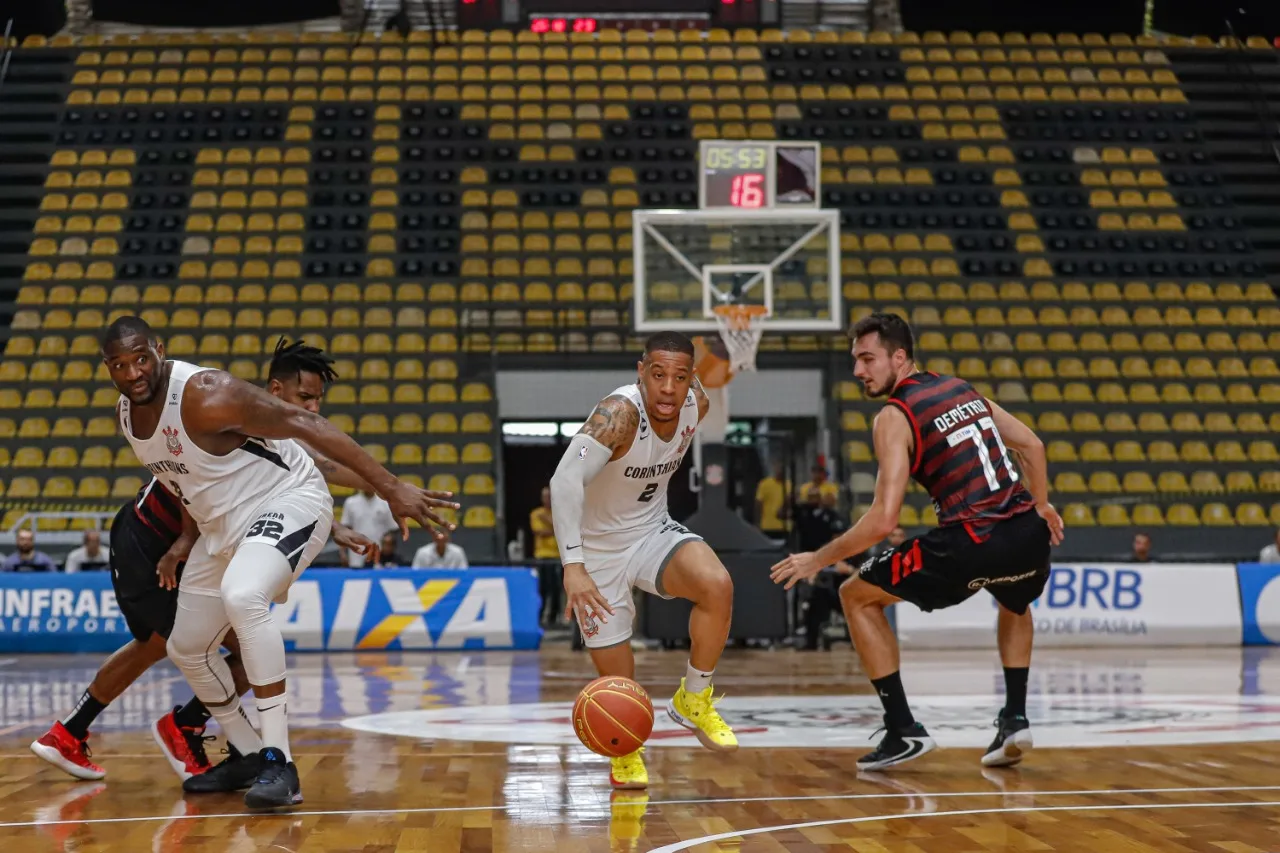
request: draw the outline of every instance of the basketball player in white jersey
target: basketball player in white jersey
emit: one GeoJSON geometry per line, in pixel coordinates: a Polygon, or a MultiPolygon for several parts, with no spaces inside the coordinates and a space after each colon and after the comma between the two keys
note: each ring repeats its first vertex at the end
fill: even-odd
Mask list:
{"type": "Polygon", "coordinates": [[[319,469],[296,439],[359,476],[387,500],[407,535],[406,518],[448,526],[430,508],[439,503],[414,487],[397,480],[345,434],[313,412],[293,406],[225,372],[166,359],[164,349],[145,320],[128,316],[115,320],[102,336],[102,354],[113,383],[122,396],[117,409],[120,427],[141,463],[168,487],[199,527],[200,536],[188,559],[180,581],[177,614],[167,652],[257,777],[245,795],[245,804],[256,809],[288,806],[302,802],[296,767],[291,760],[287,728],[284,641],[269,612],[271,602],[282,598],[326,542],[333,519],[333,502],[319,469]],[[229,628],[236,631],[243,663],[257,700],[261,738],[243,713],[228,667],[216,649],[229,628]]]}
{"type": "MultiPolygon", "coordinates": [[[[635,664],[630,642],[634,621],[633,586],[664,598],[685,598],[694,604],[690,620],[691,651],[686,674],[666,710],[673,720],[693,731],[704,746],[714,750],[736,750],[737,738],[713,706],[711,678],[726,643],[732,611],[733,587],[728,573],[706,542],[670,518],[667,507],[667,483],[678,467],[711,403],[694,375],[692,343],[682,335],[663,331],[648,338],[636,383],[619,388],[601,401],[566,451],[551,482],[553,524],[562,559],[567,603],[565,617],[575,614],[598,674],[634,678],[635,664]]],[[[648,780],[641,750],[612,761],[611,784],[616,788],[646,788],[648,780]]]]}

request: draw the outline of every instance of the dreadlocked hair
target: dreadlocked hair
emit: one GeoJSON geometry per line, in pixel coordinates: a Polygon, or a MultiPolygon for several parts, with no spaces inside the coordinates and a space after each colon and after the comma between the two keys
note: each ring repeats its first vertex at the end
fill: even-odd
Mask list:
{"type": "Polygon", "coordinates": [[[269,378],[283,381],[297,377],[302,373],[312,373],[318,375],[327,386],[338,378],[334,365],[335,360],[319,348],[306,344],[301,340],[288,343],[286,338],[282,336],[277,343],[269,369],[269,378]]]}

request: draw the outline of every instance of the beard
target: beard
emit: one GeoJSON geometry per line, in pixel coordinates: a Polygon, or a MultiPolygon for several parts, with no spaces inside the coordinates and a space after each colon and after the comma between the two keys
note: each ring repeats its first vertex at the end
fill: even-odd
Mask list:
{"type": "Polygon", "coordinates": [[[876,399],[888,396],[893,386],[888,381],[878,386],[875,386],[864,383],[864,393],[868,399],[876,399]]]}

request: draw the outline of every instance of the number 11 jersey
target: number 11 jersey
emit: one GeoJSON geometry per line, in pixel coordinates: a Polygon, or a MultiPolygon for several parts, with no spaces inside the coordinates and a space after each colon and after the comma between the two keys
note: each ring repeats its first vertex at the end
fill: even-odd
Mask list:
{"type": "Polygon", "coordinates": [[[975,541],[982,541],[996,523],[1032,509],[1035,501],[1026,489],[993,420],[988,402],[966,380],[924,371],[904,379],[891,394],[887,403],[897,407],[908,417],[914,433],[911,474],[934,500],[939,526],[963,525],[975,541]]]}
{"type": "Polygon", "coordinates": [[[331,500],[324,479],[306,452],[295,441],[246,438],[243,444],[222,457],[211,454],[196,446],[183,425],[181,412],[186,383],[204,368],[185,362],[170,360],[170,375],[162,412],[153,435],[143,440],[134,434],[129,400],[122,396],[118,408],[121,429],[141,463],[180,500],[198,526],[210,555],[228,556],[237,546],[265,502],[288,493],[303,492],[331,500]]]}

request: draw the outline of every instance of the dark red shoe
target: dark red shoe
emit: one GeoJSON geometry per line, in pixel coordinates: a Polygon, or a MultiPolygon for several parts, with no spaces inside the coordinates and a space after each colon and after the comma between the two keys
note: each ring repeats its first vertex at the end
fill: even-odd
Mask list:
{"type": "Polygon", "coordinates": [[[31,751],[39,757],[74,777],[85,780],[99,780],[105,777],[105,770],[90,760],[91,753],[87,743],[88,735],[83,739],[77,738],[69,732],[61,722],[55,722],[49,731],[30,745],[31,751]]]}
{"type": "Polygon", "coordinates": [[[155,722],[152,727],[152,734],[173,769],[184,781],[210,769],[211,765],[205,751],[204,742],[214,737],[204,735],[204,727],[190,728],[176,724],[175,712],[171,711],[155,722]]]}

